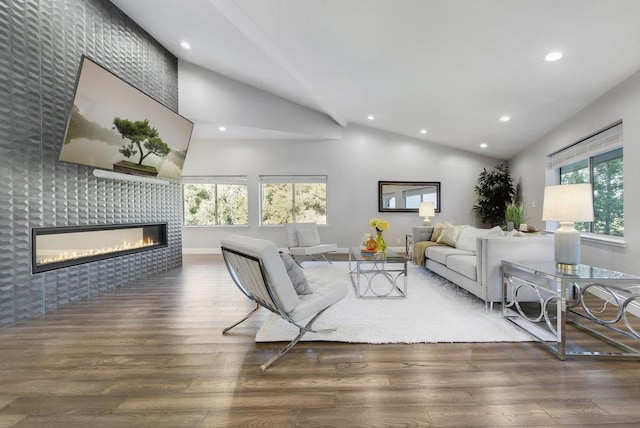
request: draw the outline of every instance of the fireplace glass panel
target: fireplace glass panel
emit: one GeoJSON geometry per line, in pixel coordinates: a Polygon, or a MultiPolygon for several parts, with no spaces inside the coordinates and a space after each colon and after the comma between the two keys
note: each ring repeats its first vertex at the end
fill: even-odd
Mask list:
{"type": "Polygon", "coordinates": [[[75,265],[162,247],[167,245],[166,234],[166,223],[136,224],[68,227],[36,228],[32,229],[32,261],[33,273],[41,272],[75,265]]]}

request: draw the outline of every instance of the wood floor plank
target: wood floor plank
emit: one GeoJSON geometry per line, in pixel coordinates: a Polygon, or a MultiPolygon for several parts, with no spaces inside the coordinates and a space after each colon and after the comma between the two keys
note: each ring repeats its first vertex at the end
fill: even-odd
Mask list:
{"type": "MultiPolygon", "coordinates": [[[[184,266],[152,279],[146,279],[0,331],[0,427],[205,427],[276,426],[280,427],[351,426],[499,426],[520,427],[585,426],[640,426],[640,371],[635,361],[559,360],[535,343],[356,344],[323,342],[302,342],[263,374],[258,366],[280,350],[285,343],[254,343],[255,334],[268,314],[263,310],[225,336],[222,330],[245,315],[254,306],[236,289],[219,255],[192,255],[184,257],[184,266]]],[[[595,341],[582,333],[574,339],[581,346],[590,347],[595,341]]]]}
{"type": "Polygon", "coordinates": [[[318,409],[307,409],[299,412],[298,419],[298,426],[303,427],[434,427],[424,407],[387,407],[365,408],[318,409]]]}
{"type": "Polygon", "coordinates": [[[24,417],[18,422],[11,427],[13,428],[88,428],[86,427],[97,428],[189,428],[200,427],[204,422],[207,415],[206,412],[173,412],[168,414],[157,412],[159,413],[142,413],[133,415],[111,414],[87,415],[36,415],[24,417]]]}
{"type": "Polygon", "coordinates": [[[465,405],[429,406],[427,409],[429,415],[436,427],[511,427],[521,425],[540,425],[553,426],[558,424],[540,405],[533,404],[501,405],[465,405]]]}

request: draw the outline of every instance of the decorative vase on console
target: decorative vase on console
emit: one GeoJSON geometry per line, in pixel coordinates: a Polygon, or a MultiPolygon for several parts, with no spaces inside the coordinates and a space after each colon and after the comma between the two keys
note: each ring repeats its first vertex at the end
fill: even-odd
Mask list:
{"type": "Polygon", "coordinates": [[[377,251],[379,252],[383,252],[386,250],[387,246],[382,234],[382,230],[376,229],[377,233],[377,235],[375,239],[377,246],[377,251]]]}
{"type": "Polygon", "coordinates": [[[383,219],[373,218],[369,220],[369,226],[375,228],[377,235],[375,239],[377,245],[377,252],[383,252],[386,250],[387,246],[382,235],[383,231],[388,229],[389,225],[387,221],[383,219]]]}
{"type": "Polygon", "coordinates": [[[378,247],[376,240],[375,240],[371,235],[367,241],[366,240],[365,247],[366,249],[372,251],[376,251],[378,247]]]}

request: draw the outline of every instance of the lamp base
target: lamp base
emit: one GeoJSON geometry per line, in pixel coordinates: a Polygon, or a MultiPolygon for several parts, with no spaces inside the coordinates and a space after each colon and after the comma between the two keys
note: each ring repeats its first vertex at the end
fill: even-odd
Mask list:
{"type": "Polygon", "coordinates": [[[578,265],[576,264],[569,264],[556,262],[556,270],[563,273],[572,274],[576,273],[578,265]]]}
{"type": "Polygon", "coordinates": [[[574,222],[560,222],[560,227],[556,230],[554,234],[555,260],[558,265],[578,265],[580,262],[580,232],[574,228],[574,222]]]}
{"type": "Polygon", "coordinates": [[[430,226],[431,224],[430,219],[427,217],[425,217],[423,221],[423,226],[430,226]]]}

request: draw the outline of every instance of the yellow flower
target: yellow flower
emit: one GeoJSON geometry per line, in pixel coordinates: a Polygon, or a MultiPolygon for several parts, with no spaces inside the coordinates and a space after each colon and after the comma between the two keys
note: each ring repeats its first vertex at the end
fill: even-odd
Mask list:
{"type": "Polygon", "coordinates": [[[387,221],[383,219],[373,218],[369,220],[369,223],[370,227],[373,227],[380,231],[386,230],[390,227],[387,221]]]}

